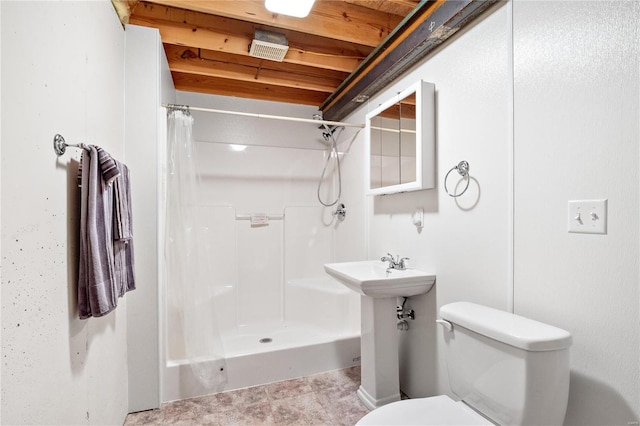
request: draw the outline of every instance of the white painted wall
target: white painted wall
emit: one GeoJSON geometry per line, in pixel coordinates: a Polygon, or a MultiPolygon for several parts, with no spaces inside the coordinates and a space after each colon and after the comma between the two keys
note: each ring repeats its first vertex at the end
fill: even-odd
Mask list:
{"type": "Polygon", "coordinates": [[[134,216],[136,280],[137,286],[136,291],[129,294],[128,317],[129,412],[134,412],[159,407],[161,401],[160,392],[160,374],[159,271],[161,238],[159,234],[159,212],[162,208],[158,176],[160,172],[160,157],[164,149],[165,141],[166,114],[161,105],[175,102],[175,91],[158,30],[139,26],[126,25],[125,81],[126,145],[125,159],[131,170],[132,202],[134,216]]]}
{"type": "MultiPolygon", "coordinates": [[[[401,333],[401,387],[411,398],[449,392],[442,354],[438,353],[440,338],[435,327],[437,306],[454,301],[467,300],[502,309],[508,308],[508,279],[507,275],[509,230],[507,225],[509,201],[508,184],[509,144],[509,75],[506,26],[508,22],[507,7],[501,7],[463,34],[456,37],[424,63],[395,82],[348,120],[354,122],[363,122],[365,113],[420,79],[436,83],[437,189],[376,197],[368,197],[361,211],[368,223],[368,259],[377,259],[389,252],[410,258],[410,266],[437,274],[436,285],[428,294],[412,298],[406,303],[416,311],[416,320],[410,322],[410,331],[401,333]],[[450,198],[442,188],[444,174],[461,160],[469,161],[472,180],[466,195],[457,199],[450,198]],[[420,231],[412,224],[411,215],[419,206],[425,211],[425,227],[420,231]]],[[[364,174],[349,177],[349,194],[364,190],[364,174]]],[[[364,132],[352,146],[355,158],[363,158],[364,132]]],[[[349,173],[354,164],[345,164],[349,173]]],[[[352,230],[355,235],[362,230],[352,230]]]]}
{"type": "MultiPolygon", "coordinates": [[[[192,111],[196,125],[194,125],[193,136],[195,141],[273,146],[322,150],[325,146],[320,131],[313,130],[315,126],[311,124],[206,112],[192,111]]],[[[226,111],[236,111],[245,113],[295,117],[313,119],[313,114],[318,112],[317,108],[310,106],[259,100],[252,100],[236,97],[220,96],[178,91],[177,96],[177,102],[181,104],[226,111]]]]}
{"type": "MultiPolygon", "coordinates": [[[[0,163],[1,165],[2,151],[2,125],[2,77],[2,57],[1,53],[2,41],[2,32],[0,28],[0,163]]],[[[2,228],[2,182],[2,174],[0,168],[0,231],[2,228]]],[[[2,272],[3,268],[2,261],[2,241],[0,236],[0,283],[3,283],[2,278],[2,272]]],[[[2,303],[2,296],[0,290],[0,325],[1,327],[2,303]]],[[[2,400],[0,396],[0,424],[2,422],[2,400]]],[[[0,7],[0,24],[2,21],[2,7],[0,7]]],[[[0,395],[2,394],[2,385],[0,379],[0,395]]],[[[0,364],[0,375],[1,377],[2,364],[0,364]]],[[[2,332],[0,328],[0,339],[1,341],[2,332]]],[[[0,355],[2,351],[0,348],[0,355]]]]}
{"type": "Polygon", "coordinates": [[[571,386],[566,423],[580,425],[625,424],[640,420],[640,369],[639,242],[640,192],[638,166],[640,139],[640,2],[549,2],[535,3],[516,1],[514,5],[515,123],[515,309],[517,313],[560,326],[573,334],[571,386]],[[567,200],[608,198],[608,235],[571,234],[567,232],[567,200]]]}
{"type": "Polygon", "coordinates": [[[124,155],[124,32],[110,2],[4,2],[0,4],[1,16],[2,54],[2,232],[2,422],[8,424],[122,424],[127,412],[127,296],[115,311],[105,317],[78,320],[76,304],[79,205],[76,175],[80,151],[71,149],[57,160],[52,148],[52,137],[59,132],[71,143],[85,142],[100,145],[117,158],[124,155]]]}
{"type": "MultiPolygon", "coordinates": [[[[348,237],[363,234],[369,239],[367,257],[373,259],[389,251],[413,258],[411,266],[437,273],[436,288],[426,295],[409,300],[418,317],[401,337],[401,385],[411,397],[450,393],[439,333],[432,324],[439,306],[455,300],[466,300],[508,310],[513,299],[516,313],[565,328],[573,334],[571,387],[566,424],[627,424],[640,418],[639,236],[638,227],[640,189],[637,169],[640,136],[639,41],[640,4],[636,2],[515,2],[496,6],[481,20],[454,38],[350,117],[349,121],[362,121],[367,111],[419,78],[435,83],[437,91],[437,189],[368,200],[363,208],[354,203],[369,223],[367,227],[353,225],[348,234],[338,234],[338,245],[350,243],[348,237]],[[568,199],[609,198],[609,234],[603,237],[566,233],[568,199]],[[462,158],[470,162],[472,181],[469,193],[454,201],[444,193],[442,180],[447,171],[462,158]],[[425,209],[425,227],[420,233],[411,225],[410,214],[419,205],[425,209]],[[513,262],[510,249],[514,240],[513,262]]],[[[349,156],[347,197],[356,197],[364,191],[362,155],[349,156]]],[[[352,152],[362,152],[362,136],[353,145],[352,152]]]]}

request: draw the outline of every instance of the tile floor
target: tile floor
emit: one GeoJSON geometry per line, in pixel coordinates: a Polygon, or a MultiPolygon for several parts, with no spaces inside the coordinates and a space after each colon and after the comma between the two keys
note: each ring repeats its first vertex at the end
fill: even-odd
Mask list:
{"type": "Polygon", "coordinates": [[[356,392],[360,384],[360,366],[264,385],[163,404],[160,409],[130,414],[126,417],[125,425],[218,425],[222,426],[235,425],[353,425],[368,412],[357,397],[356,392]]]}

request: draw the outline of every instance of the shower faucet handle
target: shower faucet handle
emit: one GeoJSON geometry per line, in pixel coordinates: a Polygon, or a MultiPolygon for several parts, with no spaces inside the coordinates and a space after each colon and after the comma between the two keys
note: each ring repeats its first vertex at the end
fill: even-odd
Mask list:
{"type": "Polygon", "coordinates": [[[344,220],[346,216],[346,209],[344,204],[342,202],[337,208],[332,214],[332,215],[337,217],[340,221],[344,221],[344,220]]]}

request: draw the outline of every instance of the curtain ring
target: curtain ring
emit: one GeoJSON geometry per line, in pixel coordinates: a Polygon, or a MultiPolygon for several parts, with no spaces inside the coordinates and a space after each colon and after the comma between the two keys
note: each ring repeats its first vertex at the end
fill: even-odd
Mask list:
{"type": "Polygon", "coordinates": [[[470,179],[469,176],[469,166],[468,162],[463,160],[449,170],[445,176],[444,183],[444,188],[447,194],[451,197],[458,197],[465,193],[468,188],[470,179]],[[461,177],[467,177],[467,181],[466,185],[462,191],[457,194],[449,192],[447,186],[447,180],[450,173],[455,170],[456,170],[461,177]]]}

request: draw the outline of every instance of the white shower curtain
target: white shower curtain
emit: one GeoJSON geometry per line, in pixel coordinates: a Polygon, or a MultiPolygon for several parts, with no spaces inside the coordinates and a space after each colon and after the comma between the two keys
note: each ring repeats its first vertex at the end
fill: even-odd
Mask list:
{"type": "Polygon", "coordinates": [[[216,392],[223,390],[227,380],[226,364],[223,347],[217,323],[214,296],[214,274],[210,269],[211,261],[206,233],[206,229],[198,212],[198,193],[199,181],[195,166],[194,144],[192,135],[193,119],[188,110],[168,108],[167,112],[168,126],[166,201],[165,255],[167,271],[167,303],[179,312],[185,356],[200,384],[208,390],[216,392]]]}

